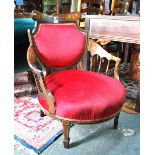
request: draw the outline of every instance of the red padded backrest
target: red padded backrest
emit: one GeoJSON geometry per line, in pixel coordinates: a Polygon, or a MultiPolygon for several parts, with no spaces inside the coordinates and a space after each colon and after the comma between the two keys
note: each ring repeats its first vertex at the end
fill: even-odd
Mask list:
{"type": "Polygon", "coordinates": [[[75,63],[82,57],[85,51],[86,42],[87,38],[85,33],[81,32],[74,23],[60,24],[49,24],[45,23],[47,24],[40,24],[37,32],[34,36],[34,40],[36,45],[41,59],[46,65],[54,67],[66,67],[75,63]]]}

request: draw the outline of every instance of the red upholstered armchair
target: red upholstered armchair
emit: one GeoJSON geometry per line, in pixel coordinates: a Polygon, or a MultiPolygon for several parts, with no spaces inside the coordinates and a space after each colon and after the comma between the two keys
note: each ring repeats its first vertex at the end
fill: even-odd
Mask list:
{"type": "Polygon", "coordinates": [[[80,30],[75,23],[38,23],[37,29],[33,32],[29,31],[29,35],[30,45],[27,52],[27,57],[28,63],[34,75],[38,89],[38,98],[41,110],[43,111],[43,113],[61,120],[64,128],[64,147],[69,149],[69,130],[71,124],[82,123],[80,124],[89,123],[95,123],[108,120],[114,118],[114,128],[117,128],[118,122],[118,117],[125,99],[125,89],[118,79],[118,67],[120,60],[118,57],[113,56],[105,51],[102,47],[92,40],[88,40],[87,35],[84,31],[80,30]],[[106,75],[99,74],[91,71],[82,70],[81,60],[86,56],[88,49],[92,56],[96,55],[100,56],[101,59],[105,57],[109,60],[108,61],[112,60],[116,61],[114,71],[114,77],[110,77],[106,75]]]}

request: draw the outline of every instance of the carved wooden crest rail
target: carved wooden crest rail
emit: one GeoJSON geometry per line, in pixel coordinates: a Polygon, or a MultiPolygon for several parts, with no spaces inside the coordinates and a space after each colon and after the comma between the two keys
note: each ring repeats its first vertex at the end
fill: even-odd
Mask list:
{"type": "Polygon", "coordinates": [[[96,15],[87,15],[86,18],[85,22],[86,26],[85,28],[89,36],[89,38],[99,39],[103,39],[107,40],[124,42],[129,43],[141,44],[140,43],[140,17],[134,16],[114,16],[96,15]]]}

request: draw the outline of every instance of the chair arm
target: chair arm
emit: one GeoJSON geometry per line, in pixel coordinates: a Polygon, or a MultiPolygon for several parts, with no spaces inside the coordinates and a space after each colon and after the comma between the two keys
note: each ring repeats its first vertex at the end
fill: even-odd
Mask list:
{"type": "Polygon", "coordinates": [[[107,58],[108,61],[113,60],[115,61],[114,73],[114,77],[119,80],[119,65],[121,60],[120,58],[113,55],[109,53],[105,50],[97,43],[91,39],[89,39],[89,42],[88,51],[90,51],[91,56],[93,56],[97,54],[100,58],[105,58],[103,57],[107,58]]]}
{"type": "Polygon", "coordinates": [[[27,53],[27,58],[28,64],[33,73],[37,74],[41,74],[42,71],[37,68],[36,67],[35,65],[37,61],[35,53],[33,48],[31,44],[28,48],[27,53]]]}
{"type": "Polygon", "coordinates": [[[41,95],[42,96],[46,99],[46,100],[48,104],[49,108],[48,112],[49,110],[50,114],[54,114],[53,115],[55,114],[55,110],[54,106],[55,102],[55,99],[53,95],[48,89],[45,82],[44,78],[43,73],[41,70],[37,69],[35,63],[36,65],[37,60],[34,49],[33,48],[31,44],[28,48],[27,53],[27,58],[28,64],[34,75],[37,87],[38,87],[38,91],[41,95]],[[42,92],[40,91],[42,90],[42,92]],[[41,87],[41,90],[40,89],[41,87]]]}

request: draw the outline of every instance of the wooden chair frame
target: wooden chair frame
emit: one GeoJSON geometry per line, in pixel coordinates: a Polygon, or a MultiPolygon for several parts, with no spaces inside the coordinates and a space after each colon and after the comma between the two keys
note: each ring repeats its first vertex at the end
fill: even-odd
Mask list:
{"type": "MultiPolygon", "coordinates": [[[[37,53],[37,49],[35,46],[34,40],[33,39],[33,35],[37,32],[38,28],[38,25],[33,33],[29,29],[28,34],[30,43],[29,47],[27,51],[27,58],[28,64],[35,78],[36,84],[38,89],[38,93],[46,100],[49,106],[49,111],[45,110],[40,104],[40,107],[42,111],[42,115],[43,117],[43,113],[48,116],[53,117],[61,121],[62,121],[63,126],[64,130],[64,142],[63,140],[64,146],[65,148],[69,148],[69,142],[70,138],[69,137],[70,125],[73,124],[82,124],[93,123],[97,123],[109,120],[113,118],[114,118],[114,129],[116,129],[118,125],[118,120],[121,109],[120,109],[114,114],[108,117],[93,121],[82,121],[70,119],[65,119],[55,115],[55,106],[54,108],[55,100],[54,95],[49,91],[47,87],[44,79],[45,77],[46,76],[57,70],[57,68],[55,68],[45,65],[39,57],[37,53]],[[38,69],[38,64],[40,65],[38,69]]],[[[105,51],[102,47],[92,40],[90,38],[87,42],[85,50],[85,54],[87,54],[87,51],[89,51],[92,57],[96,55],[98,55],[101,59],[105,57],[106,58],[110,61],[112,60],[115,61],[114,76],[117,79],[119,79],[119,68],[120,58],[114,56],[105,51]]],[[[61,68],[61,70],[66,69],[72,68],[83,69],[82,66],[83,65],[80,65],[82,59],[81,58],[78,62],[70,66],[68,66],[65,68],[61,68]]]]}
{"type": "Polygon", "coordinates": [[[54,23],[55,18],[57,21],[58,19],[58,22],[68,21],[69,22],[74,22],[76,21],[78,25],[78,22],[81,17],[81,13],[79,12],[73,12],[64,14],[56,15],[47,15],[40,12],[36,10],[33,10],[32,13],[32,17],[35,21],[40,22],[54,23]]]}

